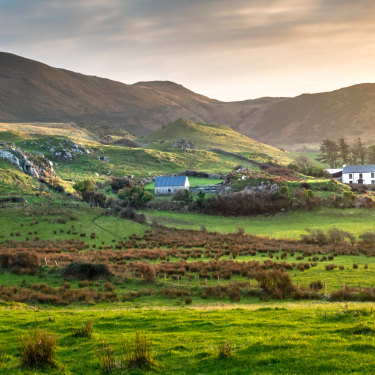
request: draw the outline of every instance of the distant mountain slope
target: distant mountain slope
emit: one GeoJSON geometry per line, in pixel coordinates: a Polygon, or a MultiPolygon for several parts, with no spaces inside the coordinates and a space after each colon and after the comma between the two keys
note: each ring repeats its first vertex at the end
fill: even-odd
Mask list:
{"type": "Polygon", "coordinates": [[[334,138],[343,136],[348,138],[363,137],[365,141],[375,142],[375,84],[362,84],[330,92],[317,94],[306,94],[293,98],[265,98],[236,102],[221,102],[195,93],[178,84],[164,81],[141,82],[131,85],[51,67],[44,64],[8,53],[0,53],[0,122],[74,122],[94,132],[104,134],[114,134],[124,129],[137,136],[146,135],[179,118],[184,118],[196,122],[225,124],[239,132],[260,141],[275,145],[300,143],[319,142],[326,137],[334,138]]]}
{"type": "Polygon", "coordinates": [[[172,149],[174,142],[182,138],[189,140],[197,149],[204,150],[220,149],[226,151],[244,155],[252,159],[260,161],[275,161],[279,163],[287,163],[292,161],[288,154],[280,150],[249,138],[239,133],[228,127],[223,125],[196,123],[187,120],[179,119],[156,131],[138,140],[138,142],[142,142],[147,148],[156,148],[166,151],[172,149]]]}

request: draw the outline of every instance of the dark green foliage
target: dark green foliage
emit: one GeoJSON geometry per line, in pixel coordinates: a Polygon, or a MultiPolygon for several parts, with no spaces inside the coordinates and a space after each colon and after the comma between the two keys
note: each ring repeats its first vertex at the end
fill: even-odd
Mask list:
{"type": "Polygon", "coordinates": [[[89,180],[82,180],[84,181],[79,181],[74,184],[73,187],[75,190],[81,193],[85,192],[94,191],[96,187],[96,185],[93,181],[89,180]]]}
{"type": "Polygon", "coordinates": [[[70,277],[82,280],[92,280],[101,278],[105,278],[110,276],[110,272],[107,266],[103,264],[86,263],[80,262],[72,262],[65,267],[62,271],[63,277],[70,277]]]}
{"type": "Polygon", "coordinates": [[[118,191],[118,195],[119,199],[123,200],[126,204],[131,205],[135,207],[138,207],[142,206],[153,199],[153,195],[149,192],[145,190],[143,186],[137,185],[139,186],[127,187],[123,188],[118,191]]]}

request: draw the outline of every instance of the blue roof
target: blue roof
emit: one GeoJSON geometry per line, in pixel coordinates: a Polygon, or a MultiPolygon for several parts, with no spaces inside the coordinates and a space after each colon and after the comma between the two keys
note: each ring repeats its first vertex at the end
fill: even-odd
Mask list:
{"type": "Polygon", "coordinates": [[[343,169],[343,174],[348,173],[366,173],[375,172],[375,165],[355,165],[351,166],[345,166],[343,169]]]}
{"type": "Polygon", "coordinates": [[[155,182],[155,187],[178,186],[185,186],[185,183],[188,178],[186,177],[188,176],[174,176],[172,177],[156,177],[155,182]]]}

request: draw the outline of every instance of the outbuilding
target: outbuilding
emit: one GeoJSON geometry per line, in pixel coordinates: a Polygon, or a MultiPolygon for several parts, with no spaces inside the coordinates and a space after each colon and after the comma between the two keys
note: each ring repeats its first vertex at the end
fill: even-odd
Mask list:
{"type": "Polygon", "coordinates": [[[375,165],[355,165],[351,166],[344,166],[342,173],[342,183],[353,184],[351,183],[358,184],[375,184],[375,165]]]}
{"type": "Polygon", "coordinates": [[[190,186],[190,184],[187,176],[173,176],[169,177],[157,177],[155,180],[155,187],[154,189],[155,195],[163,195],[174,194],[176,191],[181,190],[189,190],[190,186]]]}

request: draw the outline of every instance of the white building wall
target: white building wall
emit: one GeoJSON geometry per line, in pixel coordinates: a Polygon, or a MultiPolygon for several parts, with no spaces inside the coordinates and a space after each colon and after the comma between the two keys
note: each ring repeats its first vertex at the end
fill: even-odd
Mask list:
{"type": "Polygon", "coordinates": [[[358,183],[358,180],[362,178],[364,180],[363,184],[375,184],[375,170],[374,172],[362,173],[343,173],[342,178],[342,182],[345,183],[358,183]]]}
{"type": "Polygon", "coordinates": [[[155,193],[155,195],[172,195],[179,190],[188,190],[189,188],[189,184],[187,187],[185,183],[185,187],[183,186],[171,186],[155,187],[154,191],[155,193]]]}

